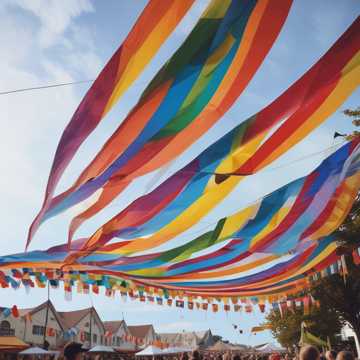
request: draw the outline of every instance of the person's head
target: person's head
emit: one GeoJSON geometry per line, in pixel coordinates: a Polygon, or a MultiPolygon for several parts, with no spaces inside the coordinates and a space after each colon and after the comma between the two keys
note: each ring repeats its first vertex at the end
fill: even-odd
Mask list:
{"type": "Polygon", "coordinates": [[[348,351],[342,351],[337,354],[336,360],[354,360],[355,358],[352,352],[348,351]]]}
{"type": "Polygon", "coordinates": [[[281,359],[280,354],[276,353],[272,353],[269,357],[270,360],[279,360],[281,359]]]}
{"type": "Polygon", "coordinates": [[[302,360],[319,360],[320,358],[320,354],[318,350],[315,346],[307,345],[308,346],[303,346],[300,350],[299,359],[302,360]]]}
{"type": "Polygon", "coordinates": [[[335,360],[337,355],[335,351],[333,350],[327,350],[325,354],[326,360],[335,360]]]}
{"type": "Polygon", "coordinates": [[[71,342],[67,344],[66,344],[64,348],[64,356],[66,360],[80,360],[81,358],[81,353],[85,351],[82,347],[82,344],[80,343],[75,342],[71,342]]]}
{"type": "Polygon", "coordinates": [[[188,360],[189,358],[188,354],[185,352],[181,354],[181,359],[184,360],[188,360]]]}
{"type": "Polygon", "coordinates": [[[200,354],[199,351],[195,350],[192,352],[192,359],[197,360],[201,359],[200,358],[200,354]]]}
{"type": "Polygon", "coordinates": [[[241,360],[241,359],[240,355],[236,354],[232,356],[234,357],[231,359],[236,360],[241,360]]]}

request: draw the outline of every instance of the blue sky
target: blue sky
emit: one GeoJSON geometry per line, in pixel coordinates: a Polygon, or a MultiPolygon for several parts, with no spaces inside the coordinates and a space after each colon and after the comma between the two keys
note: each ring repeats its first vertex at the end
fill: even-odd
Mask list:
{"type": "MultiPolygon", "coordinates": [[[[0,32],[1,58],[0,92],[25,87],[95,78],[99,71],[122,41],[146,3],[146,0],[1,0],[0,5],[0,32]]],[[[1,254],[21,252],[24,248],[27,229],[41,204],[48,174],[59,137],[89,85],[66,87],[0,96],[0,133],[2,137],[0,144],[0,182],[1,254]]],[[[232,109],[203,137],[162,173],[164,178],[186,163],[227,131],[269,103],[306,71],[346,29],[360,12],[360,3],[356,0],[294,0],[290,14],[276,43],[251,83],[232,109]]],[[[65,302],[62,289],[51,292],[51,299],[59,309],[77,309],[94,303],[101,316],[106,320],[122,318],[122,312],[129,323],[153,323],[158,331],[204,330],[208,328],[230,340],[251,344],[256,344],[271,340],[270,332],[251,336],[248,329],[262,322],[262,315],[256,312],[252,314],[231,314],[171,309],[132,302],[123,303],[119,298],[109,299],[102,296],[74,295],[71,302],[65,302]],[[232,324],[238,324],[244,331],[243,336],[233,329],[232,324]]],[[[332,140],[334,131],[345,132],[351,130],[351,123],[341,114],[340,109],[358,106],[360,93],[358,89],[339,110],[323,125],[285,155],[258,174],[245,179],[224,201],[199,223],[181,236],[182,241],[205,229],[220,217],[233,213],[258,198],[295,178],[310,172],[330,151],[322,151],[340,142],[332,140]]],[[[190,12],[161,49],[152,62],[93,135],[82,147],[66,173],[59,187],[59,191],[71,183],[129,111],[150,79],[186,36],[209,0],[197,0],[190,12]]],[[[79,231],[78,236],[89,235],[102,223],[129,203],[155,186],[159,174],[153,173],[135,182],[105,211],[79,231]]],[[[73,209],[43,225],[34,240],[31,249],[44,248],[65,242],[68,221],[81,207],[73,209]]],[[[16,291],[0,289],[1,306],[10,306],[16,303],[19,307],[36,305],[47,298],[45,292],[34,288],[29,295],[22,289],[16,291]]]]}

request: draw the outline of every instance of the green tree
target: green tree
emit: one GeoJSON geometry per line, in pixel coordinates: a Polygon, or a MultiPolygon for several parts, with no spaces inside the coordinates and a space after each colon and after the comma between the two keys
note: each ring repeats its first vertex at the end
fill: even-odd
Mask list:
{"type": "Polygon", "coordinates": [[[288,310],[282,317],[278,310],[272,311],[266,316],[267,323],[271,325],[271,330],[272,334],[283,347],[290,348],[299,343],[301,332],[301,324],[304,320],[308,325],[308,330],[313,334],[325,340],[325,342],[328,336],[331,340],[334,340],[334,335],[340,331],[342,324],[337,313],[322,306],[319,308],[312,308],[310,315],[304,315],[303,311],[298,309],[294,311],[288,310]]]}
{"type": "MultiPolygon", "coordinates": [[[[359,127],[360,125],[360,107],[359,107],[355,109],[347,109],[343,111],[344,114],[352,119],[352,122],[354,126],[359,127]]],[[[356,136],[360,136],[360,132],[356,130],[354,130],[353,133],[348,135],[347,138],[350,139],[351,139],[356,136]]]]}

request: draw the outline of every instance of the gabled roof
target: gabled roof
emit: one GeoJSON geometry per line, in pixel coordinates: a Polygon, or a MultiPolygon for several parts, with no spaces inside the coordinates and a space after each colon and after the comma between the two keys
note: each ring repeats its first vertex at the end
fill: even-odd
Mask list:
{"type": "Polygon", "coordinates": [[[103,323],[106,331],[108,331],[114,334],[118,331],[122,324],[125,323],[124,320],[119,320],[121,321],[104,321],[103,323]]]}
{"type": "Polygon", "coordinates": [[[214,336],[210,329],[209,330],[196,332],[194,331],[190,332],[174,333],[163,333],[159,334],[161,341],[165,342],[173,346],[181,346],[186,347],[197,348],[198,346],[202,347],[206,347],[214,345],[217,341],[221,340],[219,336],[214,336]]]}
{"type": "Polygon", "coordinates": [[[22,318],[23,317],[28,314],[32,315],[44,309],[46,309],[46,308],[48,305],[50,310],[51,310],[60,326],[62,329],[63,330],[65,329],[61,320],[58,313],[50,300],[48,300],[43,303],[35,307],[31,308],[19,309],[19,314],[22,318]]]}
{"type": "Polygon", "coordinates": [[[99,316],[97,313],[96,309],[93,307],[89,307],[91,308],[87,308],[79,310],[63,312],[57,312],[60,319],[63,325],[66,330],[76,326],[81,320],[92,312],[92,316],[93,314],[97,318],[103,329],[105,332],[105,328],[104,325],[99,316]]]}
{"type": "Polygon", "coordinates": [[[153,332],[154,332],[154,330],[153,325],[149,324],[148,325],[144,325],[128,326],[128,328],[131,334],[136,337],[144,339],[147,336],[150,331],[153,332]]]}
{"type": "Polygon", "coordinates": [[[233,349],[233,347],[232,346],[221,341],[217,341],[216,343],[208,348],[208,350],[213,351],[228,351],[233,349]]]}
{"type": "Polygon", "coordinates": [[[215,345],[215,343],[220,339],[215,337],[214,337],[210,329],[209,330],[208,329],[200,340],[199,343],[200,346],[207,347],[215,345]]]}
{"type": "Polygon", "coordinates": [[[90,313],[91,309],[92,308],[88,308],[79,310],[63,312],[58,312],[58,314],[63,324],[65,329],[69,329],[76,326],[82,319],[90,313]]]}
{"type": "Polygon", "coordinates": [[[181,333],[163,333],[159,334],[160,340],[163,342],[167,343],[171,346],[186,347],[190,347],[194,349],[197,348],[198,343],[199,339],[196,333],[194,332],[183,332],[181,333]]]}

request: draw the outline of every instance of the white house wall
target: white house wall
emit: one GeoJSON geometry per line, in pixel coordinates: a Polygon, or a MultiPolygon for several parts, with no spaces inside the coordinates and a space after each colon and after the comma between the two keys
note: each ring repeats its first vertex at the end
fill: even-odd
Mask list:
{"type": "Polygon", "coordinates": [[[111,340],[112,341],[108,341],[108,345],[121,349],[130,351],[136,349],[136,345],[134,343],[127,341],[125,341],[125,335],[131,335],[125,323],[126,322],[122,322],[116,333],[112,335],[111,340]]]}
{"type": "MultiPolygon", "coordinates": [[[[22,317],[16,318],[10,316],[5,319],[0,319],[10,322],[11,328],[15,330],[15,336],[27,343],[42,346],[44,341],[44,335],[38,335],[33,333],[33,326],[39,326],[44,327],[45,323],[46,315],[46,307],[31,315],[31,322],[22,317]]],[[[47,328],[51,328],[55,330],[55,336],[50,336],[46,335],[46,339],[49,343],[51,349],[57,348],[61,344],[62,340],[62,330],[51,308],[49,308],[47,328]]]]}
{"type": "Polygon", "coordinates": [[[95,346],[96,345],[100,345],[104,343],[104,330],[97,317],[94,313],[91,315],[89,313],[74,326],[78,329],[78,334],[71,339],[71,340],[84,343],[85,347],[95,346]],[[91,332],[92,336],[91,343],[82,339],[81,338],[81,333],[84,332],[90,333],[90,317],[92,322],[91,325],[91,332]]]}

